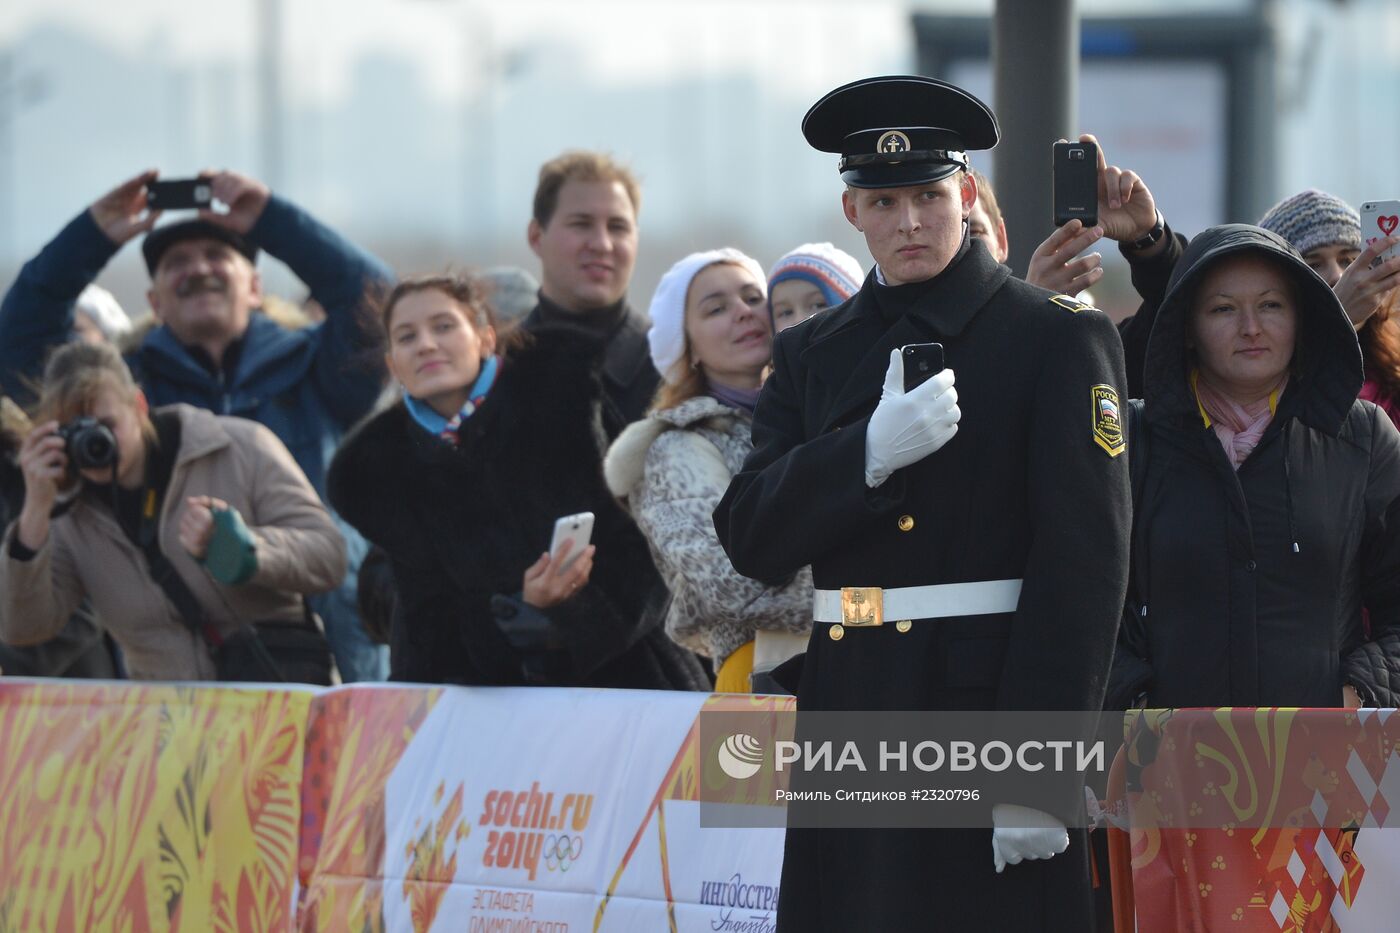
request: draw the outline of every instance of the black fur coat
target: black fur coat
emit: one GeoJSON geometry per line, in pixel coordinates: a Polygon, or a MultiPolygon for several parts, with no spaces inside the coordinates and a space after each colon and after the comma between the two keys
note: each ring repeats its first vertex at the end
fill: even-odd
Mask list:
{"type": "Polygon", "coordinates": [[[371,417],[352,432],[334,457],[328,477],[328,497],[340,515],[390,556],[398,596],[391,634],[391,678],[414,682],[506,685],[532,683],[645,688],[708,689],[709,683],[695,656],[671,642],[661,628],[667,597],[642,535],[606,489],[600,465],[606,444],[599,422],[601,383],[576,335],[543,331],[507,356],[489,396],[463,426],[455,449],[424,431],[400,403],[371,417]],[[598,547],[589,583],[569,600],[541,613],[517,601],[524,572],[548,547],[556,518],[588,510],[597,516],[592,541],[598,547]],[[517,634],[533,626],[546,628],[558,662],[548,666],[547,678],[517,634]]]}

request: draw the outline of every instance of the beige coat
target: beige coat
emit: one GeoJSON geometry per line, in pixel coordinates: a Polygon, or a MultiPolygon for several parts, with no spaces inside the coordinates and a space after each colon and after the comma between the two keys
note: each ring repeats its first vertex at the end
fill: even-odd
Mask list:
{"type": "MultiPolygon", "coordinates": [[[[338,585],[346,571],[347,556],[344,541],[317,495],[282,443],[263,425],[238,418],[222,417],[184,404],[169,407],[181,418],[180,447],[157,527],[160,548],[217,627],[226,634],[236,630],[237,622],[300,621],[303,617],[301,594],[324,592],[338,585]],[[217,583],[178,541],[178,522],[186,496],[209,495],[225,500],[241,514],[256,539],[258,570],[250,581],[233,587],[217,583]]],[[[216,670],[204,642],[183,623],[161,588],[151,579],[141,550],[123,533],[111,511],[81,497],[71,509],[53,520],[48,541],[31,561],[18,561],[9,555],[14,524],[6,532],[0,560],[0,639],[19,645],[37,643],[55,635],[84,597],[89,599],[101,623],[121,647],[132,679],[213,680],[216,670]]]]}

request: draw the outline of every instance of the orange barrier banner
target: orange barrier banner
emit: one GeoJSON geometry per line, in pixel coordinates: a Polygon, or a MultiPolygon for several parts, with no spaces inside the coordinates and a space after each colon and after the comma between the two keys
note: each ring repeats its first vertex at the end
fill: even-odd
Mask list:
{"type": "Polygon", "coordinates": [[[173,685],[3,679],[0,686],[0,931],[289,931],[469,930],[473,933],[567,933],[632,930],[774,930],[782,829],[714,829],[700,826],[699,718],[701,711],[790,708],[791,700],[675,692],[358,685],[327,690],[251,685],[173,685]]]}
{"type": "Polygon", "coordinates": [[[200,687],[3,679],[0,688],[0,931],[266,931],[286,929],[293,904],[305,728],[314,690],[200,687]]]}
{"type": "MultiPolygon", "coordinates": [[[[472,933],[568,933],[625,930],[773,930],[783,834],[780,829],[720,829],[701,826],[699,792],[709,764],[699,750],[702,712],[791,709],[787,699],[658,692],[359,685],[328,690],[247,685],[207,686],[0,679],[0,931],[219,931],[466,930],[472,933]]],[[[1148,711],[1132,723],[1125,752],[1132,881],[1138,931],[1277,930],[1283,933],[1362,933],[1395,929],[1400,903],[1400,720],[1392,711],[1228,710],[1148,711]]]]}

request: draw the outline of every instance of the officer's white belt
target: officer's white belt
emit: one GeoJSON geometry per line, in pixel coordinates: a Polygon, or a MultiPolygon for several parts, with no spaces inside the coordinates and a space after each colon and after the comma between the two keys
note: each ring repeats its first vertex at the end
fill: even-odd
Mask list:
{"type": "MultiPolygon", "coordinates": [[[[1018,579],[930,585],[883,589],[883,616],[886,621],[928,619],[1014,612],[1017,608],[1023,581],[1018,579]]],[[[842,623],[842,590],[819,590],[814,592],[813,619],[819,623],[842,623]]]]}

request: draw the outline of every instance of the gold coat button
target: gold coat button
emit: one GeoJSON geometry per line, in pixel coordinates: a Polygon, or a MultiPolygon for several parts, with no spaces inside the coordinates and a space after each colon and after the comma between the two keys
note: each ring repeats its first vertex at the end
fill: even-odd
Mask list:
{"type": "Polygon", "coordinates": [[[903,532],[911,531],[914,527],[915,523],[914,519],[911,515],[905,514],[898,519],[898,528],[903,532]]]}
{"type": "Polygon", "coordinates": [[[899,620],[896,624],[896,630],[900,633],[905,633],[909,632],[912,626],[912,620],[899,620]]]}
{"type": "Polygon", "coordinates": [[[828,632],[831,640],[839,642],[844,636],[844,626],[837,624],[829,626],[828,632]]]}

